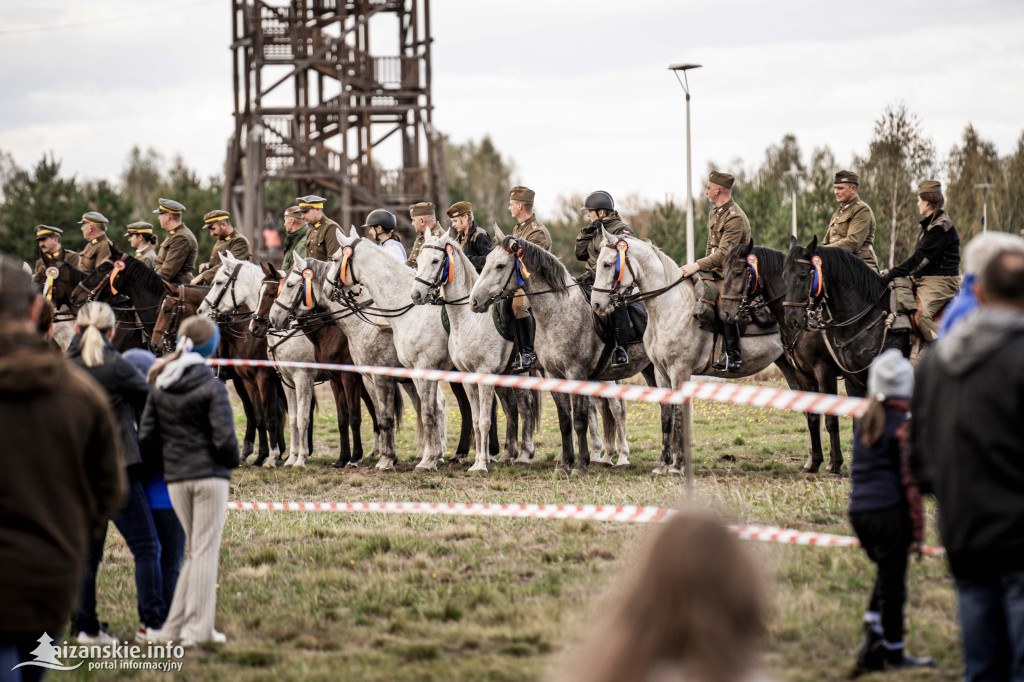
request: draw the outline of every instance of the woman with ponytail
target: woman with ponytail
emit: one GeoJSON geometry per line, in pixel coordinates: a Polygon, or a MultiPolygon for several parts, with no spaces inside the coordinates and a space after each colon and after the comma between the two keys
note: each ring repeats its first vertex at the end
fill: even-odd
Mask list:
{"type": "MultiPolygon", "coordinates": [[[[114,349],[112,342],[115,324],[114,311],[105,303],[89,302],[78,311],[74,337],[66,351],[70,360],[84,369],[106,391],[118,423],[123,461],[127,477],[129,495],[125,505],[113,520],[134,558],[140,627],[135,639],[144,642],[149,629],[160,629],[166,617],[168,606],[163,597],[159,542],[148,504],[143,483],[142,461],[135,428],[137,416],[144,408],[150,390],[142,375],[114,349]]],[[[117,640],[105,632],[96,612],[96,575],[102,557],[106,535],[106,524],[90,549],[82,586],[79,607],[73,621],[73,630],[78,633],[78,642],[85,644],[110,644],[117,640]]]]}
{"type": "Polygon", "coordinates": [[[924,533],[924,521],[921,495],[910,473],[907,458],[909,427],[909,405],[914,383],[913,367],[897,349],[889,349],[877,357],[870,366],[867,385],[870,404],[854,434],[853,462],[851,466],[851,493],[848,511],[852,525],[867,555],[877,566],[877,575],[863,623],[865,638],[857,653],[856,664],[860,670],[889,670],[936,665],[934,658],[916,658],[906,653],[903,646],[904,606],[906,599],[906,575],[909,553],[919,554],[924,533]]]}
{"type": "Polygon", "coordinates": [[[172,505],[186,535],[186,559],[182,565],[167,619],[159,637],[161,641],[177,641],[187,646],[206,641],[225,642],[225,636],[214,629],[219,551],[225,519],[231,469],[238,466],[239,454],[232,410],[226,388],[204,362],[216,350],[220,335],[217,326],[207,317],[190,317],[181,324],[176,351],[150,370],[148,380],[153,388],[140,425],[140,440],[145,449],[159,449],[162,454],[164,475],[172,505]]]}

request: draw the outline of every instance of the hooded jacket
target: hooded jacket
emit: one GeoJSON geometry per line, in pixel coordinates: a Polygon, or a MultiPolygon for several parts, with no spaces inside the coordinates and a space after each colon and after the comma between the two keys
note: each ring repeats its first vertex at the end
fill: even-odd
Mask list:
{"type": "Polygon", "coordinates": [[[105,393],[92,379],[35,335],[9,328],[0,330],[0,545],[0,635],[48,632],[55,635],[65,626],[74,607],[89,545],[96,532],[122,507],[126,485],[114,419],[105,393]]]}
{"type": "Polygon", "coordinates": [[[165,482],[169,483],[207,478],[230,478],[230,470],[239,465],[239,454],[232,410],[226,388],[203,362],[202,357],[195,353],[186,353],[167,365],[158,377],[142,416],[138,439],[144,451],[154,448],[162,452],[165,482]]]}
{"type": "Polygon", "coordinates": [[[918,368],[912,405],[911,467],[920,482],[923,493],[933,493],[939,505],[939,528],[954,576],[968,578],[994,577],[1024,569],[1024,431],[1020,424],[1024,411],[1024,314],[1008,308],[984,306],[967,317],[923,357],[918,368]]]}

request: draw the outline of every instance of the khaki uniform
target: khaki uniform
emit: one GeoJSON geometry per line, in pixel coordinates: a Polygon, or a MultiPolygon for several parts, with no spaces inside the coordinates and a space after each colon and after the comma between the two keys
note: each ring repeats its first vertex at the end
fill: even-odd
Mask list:
{"type": "Polygon", "coordinates": [[[218,239],[211,251],[211,255],[208,262],[209,267],[201,273],[203,285],[210,287],[217,273],[223,264],[220,254],[227,251],[240,260],[249,260],[251,256],[251,248],[246,238],[237,232],[226,237],[218,239]]]}
{"type": "MultiPolygon", "coordinates": [[[[322,261],[329,261],[340,247],[335,230],[341,229],[339,225],[327,217],[323,217],[319,222],[310,225],[306,240],[306,257],[322,261]]],[[[343,234],[347,234],[347,230],[341,230],[343,234]]]]}
{"type": "Polygon", "coordinates": [[[878,272],[878,267],[873,245],[876,229],[876,222],[871,209],[865,202],[858,198],[840,206],[831,218],[828,229],[820,245],[844,248],[852,252],[878,272]]]}
{"type": "Polygon", "coordinates": [[[80,255],[80,264],[78,269],[88,274],[93,272],[100,263],[110,258],[111,254],[110,247],[112,242],[105,235],[91,240],[86,245],[80,255]]]}
{"type": "Polygon", "coordinates": [[[193,276],[198,250],[198,244],[195,237],[188,227],[183,224],[169,232],[167,237],[160,246],[155,262],[155,269],[158,275],[172,283],[189,284],[193,276]]]}
{"type": "Polygon", "coordinates": [[[746,214],[731,198],[726,204],[711,211],[709,215],[708,232],[708,239],[706,247],[706,256],[696,261],[700,269],[711,272],[715,280],[719,282],[725,278],[721,268],[726,256],[726,249],[728,245],[735,246],[749,242],[751,238],[751,230],[746,214]]]}
{"type": "Polygon", "coordinates": [[[152,269],[155,269],[155,264],[157,253],[156,249],[151,244],[140,251],[135,252],[134,257],[152,269]]]}
{"type": "MultiPolygon", "coordinates": [[[[586,262],[586,270],[591,276],[595,273],[596,262],[604,242],[603,233],[599,230],[587,233],[585,227],[576,238],[575,253],[577,260],[586,262]]],[[[632,236],[631,229],[628,224],[621,220],[616,212],[612,212],[612,214],[605,217],[602,221],[604,229],[613,235],[621,235],[632,236]]]]}
{"type": "MultiPolygon", "coordinates": [[[[512,237],[524,239],[550,252],[552,241],[549,231],[534,215],[524,221],[517,223],[512,232],[512,237]]],[[[521,288],[514,292],[511,307],[515,317],[520,319],[529,317],[530,302],[521,288]]]]}
{"type": "MultiPolygon", "coordinates": [[[[418,234],[411,248],[410,254],[405,264],[413,269],[417,269],[417,259],[425,240],[426,232],[418,234]]],[[[443,236],[446,232],[445,228],[439,223],[435,222],[434,226],[430,229],[432,236],[437,237],[443,236]]]]}
{"type": "Polygon", "coordinates": [[[77,269],[79,268],[80,259],[79,254],[73,251],[61,248],[63,249],[56,254],[42,254],[42,257],[36,261],[35,268],[35,275],[37,280],[42,280],[45,276],[45,271],[48,267],[55,266],[57,261],[64,261],[70,266],[77,269]]]}

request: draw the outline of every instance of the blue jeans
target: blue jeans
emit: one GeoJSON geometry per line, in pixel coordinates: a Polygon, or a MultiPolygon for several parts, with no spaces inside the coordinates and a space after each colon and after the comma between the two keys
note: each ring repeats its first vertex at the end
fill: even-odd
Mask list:
{"type": "MultiPolygon", "coordinates": [[[[114,524],[123,537],[134,558],[139,618],[147,627],[159,629],[166,618],[168,606],[163,597],[163,582],[160,563],[161,550],[142,483],[134,472],[129,468],[127,478],[129,495],[126,504],[113,520],[114,524]]],[[[73,632],[97,633],[101,628],[96,611],[96,577],[103,553],[106,531],[106,526],[100,536],[90,547],[83,578],[79,607],[73,619],[73,632]]]]}
{"type": "Polygon", "coordinates": [[[185,534],[173,509],[151,509],[152,517],[160,545],[160,564],[162,576],[162,593],[164,601],[168,608],[171,604],[184,556],[185,542],[185,534]]]}
{"type": "Polygon", "coordinates": [[[968,682],[1024,682],[1024,571],[986,580],[957,578],[956,583],[959,599],[961,626],[963,635],[966,671],[964,679],[968,682]]]}

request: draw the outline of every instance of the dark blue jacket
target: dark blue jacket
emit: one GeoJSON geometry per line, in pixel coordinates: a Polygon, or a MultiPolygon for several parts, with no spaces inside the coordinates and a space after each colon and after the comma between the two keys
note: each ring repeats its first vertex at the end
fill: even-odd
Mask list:
{"type": "Polygon", "coordinates": [[[862,444],[860,429],[854,433],[853,461],[851,465],[851,490],[849,512],[877,511],[905,504],[907,499],[903,488],[900,443],[896,433],[908,418],[904,402],[900,401],[902,409],[895,409],[894,401],[887,401],[886,406],[886,425],[882,435],[872,448],[862,444]]]}

